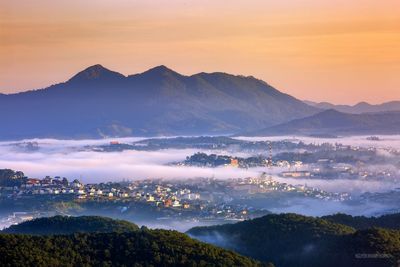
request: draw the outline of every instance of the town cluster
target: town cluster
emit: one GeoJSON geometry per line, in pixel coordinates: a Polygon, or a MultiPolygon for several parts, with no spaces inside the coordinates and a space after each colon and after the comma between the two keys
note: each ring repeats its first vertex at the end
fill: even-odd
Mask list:
{"type": "Polygon", "coordinates": [[[150,179],[144,180],[85,184],[76,179],[71,182],[66,178],[48,176],[42,179],[32,178],[26,178],[24,183],[18,186],[6,186],[0,187],[0,200],[14,203],[20,203],[19,207],[27,207],[12,215],[2,224],[7,225],[32,217],[55,215],[55,214],[72,215],[71,211],[65,211],[47,207],[41,208],[44,203],[74,203],[81,206],[88,205],[94,206],[101,210],[108,205],[120,208],[120,213],[144,214],[158,220],[178,219],[191,221],[236,220],[243,220],[268,214],[268,210],[255,208],[252,204],[251,198],[265,197],[267,202],[269,196],[276,194],[286,194],[290,196],[310,198],[329,201],[346,201],[351,199],[350,194],[329,192],[304,185],[295,185],[279,182],[266,174],[257,177],[253,177],[233,179],[224,179],[204,178],[181,180],[150,179]]]}
{"type": "Polygon", "coordinates": [[[233,179],[225,179],[203,178],[183,180],[175,180],[153,179],[144,180],[85,184],[76,179],[71,182],[66,178],[48,176],[42,179],[34,178],[27,178],[24,183],[19,186],[0,187],[0,197],[11,198],[23,198],[50,195],[63,195],[82,200],[89,199],[100,199],[111,200],[124,199],[149,203],[159,207],[189,209],[195,207],[202,209],[204,208],[204,203],[228,203],[235,198],[247,197],[256,194],[261,194],[271,192],[291,192],[300,194],[303,196],[335,201],[344,201],[350,198],[349,193],[335,193],[329,192],[316,188],[303,185],[293,185],[280,182],[265,174],[258,177],[253,177],[233,179]]]}

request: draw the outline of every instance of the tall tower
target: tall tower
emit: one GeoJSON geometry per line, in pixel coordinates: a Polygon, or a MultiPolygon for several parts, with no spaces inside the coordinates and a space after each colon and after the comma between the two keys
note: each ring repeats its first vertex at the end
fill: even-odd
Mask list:
{"type": "Polygon", "coordinates": [[[269,149],[268,156],[267,165],[270,169],[272,166],[272,143],[270,140],[268,143],[268,151],[269,149]]]}

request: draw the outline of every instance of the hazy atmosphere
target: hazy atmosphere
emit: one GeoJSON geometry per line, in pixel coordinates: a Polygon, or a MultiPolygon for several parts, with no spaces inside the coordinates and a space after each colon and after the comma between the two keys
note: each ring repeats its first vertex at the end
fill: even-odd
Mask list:
{"type": "Polygon", "coordinates": [[[400,0],[352,0],[230,0],[101,0],[91,1],[69,0],[0,0],[0,265],[17,267],[98,266],[129,267],[153,266],[336,267],[400,267],[400,0]]]}
{"type": "MultiPolygon", "coordinates": [[[[385,193],[400,187],[398,165],[400,161],[399,153],[400,149],[400,135],[380,136],[378,140],[370,140],[365,136],[335,138],[287,137],[238,137],[237,140],[245,140],[244,147],[255,142],[272,142],[288,144],[302,144],[319,147],[328,144],[332,146],[343,145],[355,150],[366,151],[373,149],[378,157],[382,160],[364,167],[360,173],[365,171],[373,173],[389,172],[390,176],[383,178],[375,178],[355,177],[350,179],[345,177],[329,178],[323,177],[287,177],[281,174],[294,169],[287,166],[280,166],[268,167],[256,166],[245,168],[235,168],[231,166],[204,166],[193,164],[177,164],[186,160],[190,156],[199,153],[223,155],[240,158],[255,157],[265,154],[266,150],[252,151],[235,144],[230,145],[217,149],[176,148],[152,149],[143,145],[150,141],[173,143],[176,137],[151,139],[139,138],[121,138],[94,140],[72,140],[40,139],[0,142],[0,166],[7,166],[12,169],[21,170],[30,177],[61,176],[79,180],[85,183],[100,183],[129,181],[133,182],[149,179],[163,179],[167,181],[195,181],[202,178],[222,180],[243,179],[250,177],[259,177],[266,173],[277,182],[292,185],[313,187],[329,192],[350,193],[355,200],[367,193],[385,193]],[[115,150],[108,151],[116,141],[121,144],[135,144],[131,149],[119,151],[115,150]]],[[[357,215],[369,215],[380,214],[389,209],[397,208],[395,203],[383,203],[372,201],[361,203],[326,201],[321,208],[321,200],[311,198],[293,197],[283,197],[286,204],[268,208],[273,212],[297,212],[308,215],[320,216],[340,212],[357,215]]],[[[281,148],[274,148],[272,158],[278,157],[289,150],[281,148]]],[[[295,167],[295,171],[305,171],[315,169],[312,164],[295,167]]],[[[184,228],[170,222],[163,227],[177,227],[177,229],[189,229],[190,222],[184,228]]],[[[254,200],[253,205],[261,207],[269,206],[268,202],[254,200]]],[[[307,150],[295,149],[294,153],[307,153],[307,150]]],[[[344,163],[337,163],[335,168],[341,168],[344,163]]],[[[151,224],[161,226],[162,222],[151,222],[151,224]]]]}
{"type": "MultiPolygon", "coordinates": [[[[138,138],[121,138],[94,140],[72,140],[38,139],[16,141],[0,142],[0,166],[7,166],[12,169],[22,170],[31,177],[62,176],[80,180],[87,183],[129,180],[137,180],[153,178],[174,179],[190,179],[205,177],[220,179],[237,178],[244,178],[254,176],[259,176],[264,170],[276,176],[285,168],[268,169],[261,167],[243,169],[224,167],[217,168],[189,166],[172,166],[168,163],[183,161],[186,157],[200,151],[196,149],[165,149],[153,151],[146,151],[128,150],[117,152],[100,152],[91,150],[86,146],[99,145],[109,145],[110,141],[117,141],[123,143],[128,143],[147,139],[138,138]],[[37,142],[39,149],[32,151],[26,149],[26,143],[37,142]]],[[[395,157],[386,150],[390,149],[400,151],[400,135],[395,136],[385,136],[379,141],[372,141],[366,140],[366,136],[348,137],[333,139],[302,137],[238,137],[239,140],[260,141],[272,141],[289,140],[296,143],[302,141],[309,144],[340,143],[346,145],[360,146],[365,148],[374,147],[378,148],[377,153],[388,158],[395,157]]],[[[355,193],[384,191],[400,186],[400,182],[395,178],[390,181],[375,181],[336,179],[327,181],[323,179],[304,179],[275,177],[279,180],[292,184],[306,184],[330,191],[343,191],[355,193]]],[[[216,150],[199,150],[205,153],[227,154],[238,157],[248,157],[257,155],[257,153],[251,153],[238,150],[234,147],[216,150]]],[[[400,171],[397,166],[390,166],[390,164],[370,165],[371,170],[383,167],[393,169],[400,177],[400,171]]],[[[278,154],[281,151],[273,151],[278,154]]]]}
{"type": "Polygon", "coordinates": [[[141,72],[154,66],[163,64],[184,74],[221,71],[235,74],[252,75],[271,84],[280,90],[301,99],[347,104],[354,104],[360,101],[367,101],[375,104],[400,98],[399,64],[400,60],[400,34],[399,1],[389,0],[382,2],[371,0],[339,1],[264,1],[260,0],[242,1],[190,1],[186,0],[152,1],[101,0],[96,2],[39,0],[35,1],[14,1],[0,0],[0,93],[9,93],[39,88],[64,81],[79,69],[99,63],[121,72],[126,75],[141,72]]]}

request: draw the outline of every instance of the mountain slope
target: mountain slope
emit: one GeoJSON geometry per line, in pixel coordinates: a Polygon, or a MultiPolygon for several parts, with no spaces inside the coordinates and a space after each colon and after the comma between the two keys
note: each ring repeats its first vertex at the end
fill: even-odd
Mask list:
{"type": "Polygon", "coordinates": [[[50,234],[55,235],[78,233],[98,233],[121,232],[130,232],[139,230],[138,226],[127,221],[110,219],[110,218],[95,216],[65,217],[63,216],[56,216],[52,217],[44,217],[21,223],[17,225],[13,225],[0,232],[6,233],[19,234],[42,235],[50,234]]]}
{"type": "Polygon", "coordinates": [[[197,134],[223,134],[258,129],[316,113],[318,109],[307,105],[291,96],[282,93],[262,81],[252,77],[236,76],[224,73],[201,73],[190,76],[184,76],[164,66],[159,66],[142,73],[128,76],[109,70],[99,65],[95,65],[80,72],[67,81],[41,90],[34,90],[16,94],[4,95],[0,96],[0,123],[2,127],[0,138],[5,139],[40,137],[79,138],[90,137],[139,135],[143,136],[158,135],[197,134]]]}
{"type": "Polygon", "coordinates": [[[352,105],[337,105],[326,102],[322,102],[318,103],[310,101],[303,101],[307,104],[311,106],[317,107],[317,108],[326,110],[329,109],[334,109],[341,112],[348,113],[358,114],[365,113],[377,112],[396,111],[400,111],[400,101],[392,101],[374,105],[366,102],[360,102],[355,105],[351,106],[352,105]]]}
{"type": "Polygon", "coordinates": [[[292,214],[276,214],[234,224],[193,228],[187,233],[197,239],[227,248],[248,256],[264,261],[272,261],[278,266],[392,266],[400,256],[400,231],[381,229],[371,229],[357,231],[347,226],[333,223],[326,220],[292,214]],[[379,255],[376,257],[362,257],[368,254],[379,255]]]}
{"type": "Polygon", "coordinates": [[[56,236],[36,236],[22,235],[0,234],[0,256],[5,266],[265,266],[260,263],[239,254],[191,239],[184,234],[173,231],[163,230],[144,230],[124,233],[90,233],[56,236]]]}
{"type": "Polygon", "coordinates": [[[300,119],[296,119],[288,122],[256,131],[245,134],[250,136],[285,135],[323,135],[338,134],[342,135],[379,134],[400,134],[400,111],[376,113],[350,114],[339,112],[335,110],[327,110],[311,116],[300,119]]]}
{"type": "Polygon", "coordinates": [[[337,213],[339,214],[330,215],[321,217],[321,219],[329,220],[328,221],[345,225],[352,227],[356,229],[366,229],[376,227],[387,228],[389,229],[400,230],[400,213],[391,214],[383,215],[379,217],[352,216],[347,214],[337,213]]]}

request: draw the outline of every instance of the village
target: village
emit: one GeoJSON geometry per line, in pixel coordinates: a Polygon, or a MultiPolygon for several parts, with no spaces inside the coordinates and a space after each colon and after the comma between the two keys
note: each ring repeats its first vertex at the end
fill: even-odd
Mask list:
{"type": "Polygon", "coordinates": [[[75,211],[49,208],[48,204],[42,211],[43,203],[53,203],[58,208],[60,203],[72,203],[83,206],[88,205],[95,205],[98,209],[102,209],[108,205],[118,208],[118,212],[122,214],[135,211],[135,215],[139,215],[159,220],[178,218],[188,220],[243,220],[256,217],[269,212],[265,209],[258,209],[251,206],[251,197],[266,197],[277,193],[321,200],[339,202],[351,199],[349,193],[333,193],[303,185],[292,185],[278,182],[264,173],[258,177],[253,177],[226,180],[210,178],[204,178],[181,180],[147,179],[143,180],[85,184],[77,179],[70,181],[64,177],[53,177],[47,176],[43,179],[33,178],[26,178],[20,186],[4,186],[0,188],[0,200],[20,203],[20,210],[14,210],[7,218],[9,224],[41,216],[47,216],[43,212],[50,214],[59,214],[66,215],[73,214],[75,211]]]}

